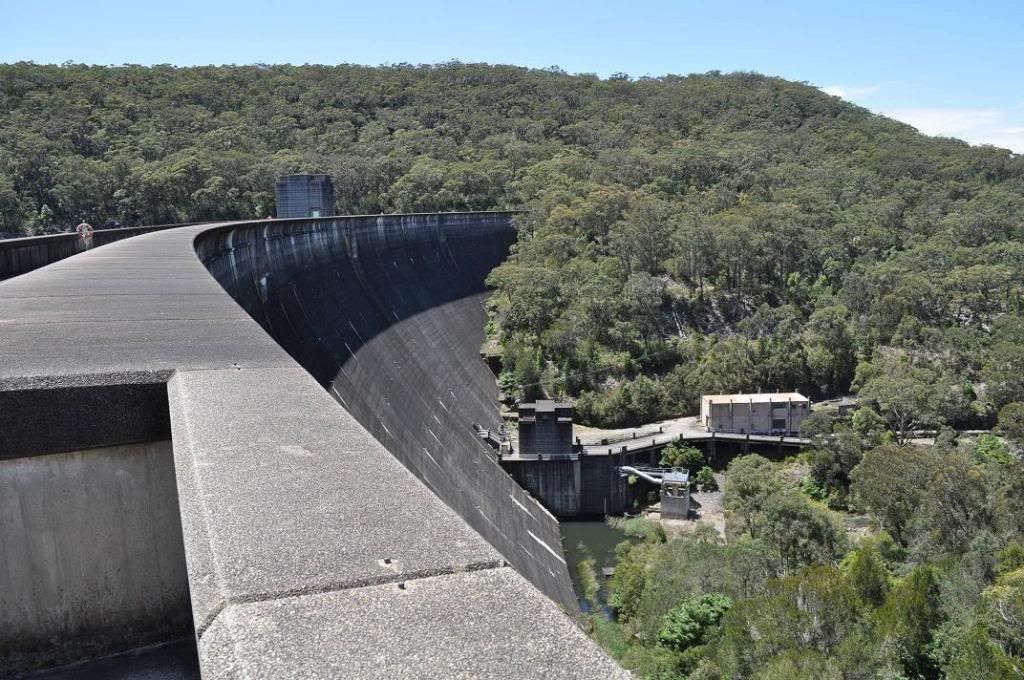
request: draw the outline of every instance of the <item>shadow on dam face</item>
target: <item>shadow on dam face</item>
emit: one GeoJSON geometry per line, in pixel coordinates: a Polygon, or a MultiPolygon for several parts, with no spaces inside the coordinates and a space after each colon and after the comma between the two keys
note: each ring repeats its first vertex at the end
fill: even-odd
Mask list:
{"type": "Polygon", "coordinates": [[[500,468],[491,449],[473,432],[474,423],[493,429],[500,424],[495,378],[480,356],[485,318],[486,275],[505,259],[515,238],[512,212],[347,217],[247,224],[208,231],[196,239],[195,248],[210,272],[243,308],[386,448],[498,550],[513,567],[570,612],[577,607],[562,550],[558,522],[500,468]]]}
{"type": "MultiPolygon", "coordinates": [[[[138,669],[141,658],[160,658],[160,666],[182,670],[174,678],[197,677],[192,617],[165,386],[136,384],[0,392],[0,616],[0,677],[86,661],[179,640],[172,649],[176,665],[167,663],[165,649],[134,656],[126,665],[138,669]]],[[[48,672],[46,678],[115,677],[123,663],[115,659],[48,672]]]]}

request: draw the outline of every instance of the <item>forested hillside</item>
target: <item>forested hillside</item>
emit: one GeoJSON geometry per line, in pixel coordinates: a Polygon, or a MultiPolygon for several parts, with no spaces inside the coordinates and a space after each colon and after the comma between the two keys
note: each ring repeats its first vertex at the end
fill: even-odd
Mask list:
{"type": "MultiPolygon", "coordinates": [[[[1020,680],[1024,672],[1024,469],[997,438],[987,434],[976,440],[944,436],[932,446],[879,446],[861,451],[862,439],[844,428],[836,431],[838,441],[819,440],[804,457],[812,461],[812,474],[797,485],[794,478],[806,460],[775,464],[755,454],[734,459],[724,474],[725,537],[703,521],[690,531],[667,538],[661,527],[639,518],[623,522],[636,541],[620,543],[607,601],[616,614],[613,620],[595,613],[589,619],[598,640],[627,667],[650,680],[1020,680]],[[843,482],[832,476],[831,489],[849,493],[877,524],[867,535],[844,532],[844,517],[814,501],[814,482],[842,468],[840,461],[855,465],[843,482]]],[[[579,569],[582,582],[591,584],[586,596],[596,605],[598,582],[594,562],[582,562],[579,569]]]]}
{"type": "Polygon", "coordinates": [[[699,393],[799,388],[818,398],[860,388],[873,395],[907,386],[914,402],[909,425],[989,421],[1001,405],[1024,398],[1024,326],[1018,320],[1024,259],[1024,159],[1005,151],[930,138],[804,85],[751,74],[604,80],[549,71],[487,66],[122,68],[20,64],[0,66],[0,233],[41,233],[69,228],[78,222],[134,224],[265,216],[273,211],[273,181],[279,173],[315,171],[332,175],[342,213],[529,207],[514,256],[493,275],[493,335],[504,346],[507,391],[578,396],[580,416],[593,424],[618,425],[692,410],[699,393]]]}
{"type": "MultiPolygon", "coordinates": [[[[40,233],[71,228],[78,222],[135,224],[266,216],[273,212],[274,178],[289,172],[326,172],[333,177],[341,213],[526,208],[513,255],[491,275],[489,343],[503,353],[502,387],[509,396],[566,396],[576,399],[580,418],[594,425],[619,425],[692,412],[701,393],[798,388],[815,398],[857,392],[863,402],[847,422],[818,411],[805,422],[809,449],[784,464],[749,455],[732,461],[723,477],[724,536],[705,525],[677,538],[637,519],[608,588],[614,618],[590,616],[596,637],[624,664],[648,679],[1024,678],[1024,347],[1024,157],[929,137],[801,84],[745,73],[630,80],[491,66],[121,68],[0,65],[0,233],[40,233]],[[962,436],[945,426],[998,425],[1001,435],[962,436]],[[868,521],[863,536],[845,531],[839,519],[868,521]],[[923,446],[918,429],[942,428],[932,445],[923,446]]],[[[701,451],[668,449],[664,463],[690,466],[703,492],[717,484],[701,451]]],[[[589,598],[598,590],[593,565],[583,570],[589,598]]]]}

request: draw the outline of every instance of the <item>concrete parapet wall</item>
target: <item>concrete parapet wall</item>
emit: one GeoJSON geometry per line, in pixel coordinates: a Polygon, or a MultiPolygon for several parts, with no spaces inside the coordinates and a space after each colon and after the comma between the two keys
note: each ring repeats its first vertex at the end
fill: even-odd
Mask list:
{"type": "MultiPolygon", "coordinates": [[[[0,280],[20,275],[87,250],[87,243],[76,233],[63,233],[44,236],[0,240],[0,280]]],[[[142,234],[169,228],[171,226],[143,226],[95,231],[92,240],[92,247],[97,247],[142,234]]]]}
{"type": "Polygon", "coordinates": [[[166,441],[0,460],[0,667],[0,675],[67,663],[188,635],[192,616],[170,441],[166,441]]]}

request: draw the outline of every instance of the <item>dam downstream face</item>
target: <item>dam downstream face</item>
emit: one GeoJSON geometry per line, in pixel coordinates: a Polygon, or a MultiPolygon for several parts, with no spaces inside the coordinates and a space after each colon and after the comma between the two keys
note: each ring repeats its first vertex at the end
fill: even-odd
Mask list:
{"type": "MultiPolygon", "coordinates": [[[[234,227],[202,235],[195,246],[207,268],[238,302],[382,444],[499,551],[523,576],[568,611],[577,607],[562,550],[558,522],[501,469],[490,450],[473,431],[474,423],[493,429],[499,422],[495,378],[479,355],[485,321],[486,275],[505,258],[515,237],[511,213],[454,213],[429,215],[334,218],[298,224],[278,223],[234,227]]],[[[373,476],[373,468],[358,473],[373,476]]]]}

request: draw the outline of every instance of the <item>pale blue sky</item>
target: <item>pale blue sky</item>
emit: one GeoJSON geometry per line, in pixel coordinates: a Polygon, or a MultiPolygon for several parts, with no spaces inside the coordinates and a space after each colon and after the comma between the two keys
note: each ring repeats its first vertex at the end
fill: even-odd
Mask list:
{"type": "Polygon", "coordinates": [[[1024,0],[997,0],[910,2],[791,0],[576,2],[524,0],[430,3],[393,0],[386,2],[182,1],[157,3],[115,0],[0,0],[0,61],[170,64],[275,63],[432,63],[453,59],[542,67],[557,65],[570,72],[593,72],[605,76],[620,70],[634,76],[746,69],[809,82],[868,107],[912,123],[924,132],[957,136],[976,143],[992,143],[1024,153],[1024,0]]]}

